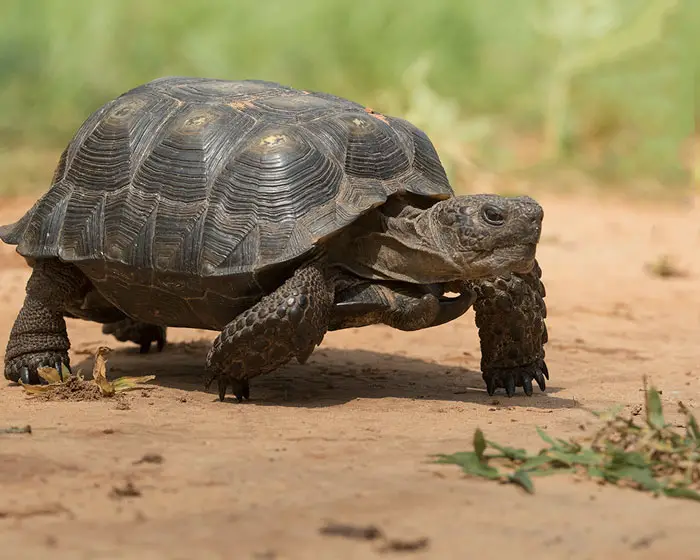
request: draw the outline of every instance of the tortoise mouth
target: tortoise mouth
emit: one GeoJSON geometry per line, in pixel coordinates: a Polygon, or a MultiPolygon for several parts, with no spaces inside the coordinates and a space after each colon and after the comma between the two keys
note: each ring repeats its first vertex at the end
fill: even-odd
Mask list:
{"type": "Polygon", "coordinates": [[[522,243],[515,245],[509,245],[504,247],[496,248],[493,253],[507,270],[518,273],[528,273],[534,265],[536,255],[537,243],[522,243]]]}
{"type": "Polygon", "coordinates": [[[536,243],[529,243],[516,246],[516,251],[522,254],[522,260],[516,262],[512,270],[518,273],[526,273],[530,272],[534,265],[537,245],[536,243]]]}

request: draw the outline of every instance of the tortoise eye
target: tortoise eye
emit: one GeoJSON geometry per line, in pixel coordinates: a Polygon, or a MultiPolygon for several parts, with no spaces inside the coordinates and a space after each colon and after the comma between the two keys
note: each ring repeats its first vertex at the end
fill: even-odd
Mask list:
{"type": "Polygon", "coordinates": [[[503,211],[498,207],[490,204],[486,204],[482,209],[481,213],[484,220],[490,225],[499,226],[505,224],[505,216],[503,211]]]}

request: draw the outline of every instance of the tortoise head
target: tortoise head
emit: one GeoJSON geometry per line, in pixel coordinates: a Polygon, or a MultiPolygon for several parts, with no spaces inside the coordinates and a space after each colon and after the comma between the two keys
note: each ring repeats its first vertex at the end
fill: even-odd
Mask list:
{"type": "Polygon", "coordinates": [[[514,272],[527,273],[534,264],[537,244],[540,238],[543,218],[543,209],[536,201],[527,196],[509,197],[487,194],[478,194],[450,198],[434,205],[426,212],[434,244],[465,273],[463,279],[471,279],[498,276],[514,272]]]}

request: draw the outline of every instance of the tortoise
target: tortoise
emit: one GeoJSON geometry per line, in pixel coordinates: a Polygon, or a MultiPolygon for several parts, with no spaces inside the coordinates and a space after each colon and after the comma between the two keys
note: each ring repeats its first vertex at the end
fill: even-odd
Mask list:
{"type": "Polygon", "coordinates": [[[249,379],[274,370],[295,358],[303,365],[328,331],[381,323],[407,332],[448,323],[474,306],[482,353],[481,370],[489,394],[502,387],[510,397],[519,385],[531,396],[533,379],[545,391],[545,293],[536,256],[543,218],[543,208],[529,196],[507,197],[493,194],[455,195],[431,139],[414,125],[328,93],[303,91],[269,81],[166,77],[143,84],[108,102],[89,116],[63,151],[49,189],[18,222],[0,228],[0,239],[14,245],[32,268],[23,305],[11,331],[5,355],[4,377],[14,382],[41,383],[36,368],[70,366],[65,316],[103,323],[103,331],[148,351],[154,341],[162,351],[168,327],[187,327],[219,331],[206,358],[207,385],[217,379],[221,401],[230,387],[238,400],[249,398],[249,379]]]}

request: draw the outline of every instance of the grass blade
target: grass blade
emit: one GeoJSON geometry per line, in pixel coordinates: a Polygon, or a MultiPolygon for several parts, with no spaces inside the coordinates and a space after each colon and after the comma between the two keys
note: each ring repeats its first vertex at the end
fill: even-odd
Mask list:
{"type": "Polygon", "coordinates": [[[473,442],[474,451],[479,459],[479,460],[483,460],[484,452],[486,448],[486,442],[482,430],[478,428],[474,431],[473,442]]]}
{"type": "Polygon", "coordinates": [[[652,386],[646,393],[646,405],[647,421],[650,426],[658,430],[660,430],[664,428],[666,424],[663,413],[662,403],[658,391],[652,386]]]}
{"type": "Polygon", "coordinates": [[[115,379],[112,383],[115,392],[121,392],[131,390],[138,388],[138,385],[147,383],[155,379],[156,375],[149,375],[145,376],[137,377],[130,376],[126,376],[115,379]]]}
{"type": "Polygon", "coordinates": [[[526,450],[522,449],[505,446],[503,446],[494,442],[487,440],[487,444],[497,450],[501,452],[505,458],[512,460],[524,460],[528,458],[528,454],[526,450]]]}
{"type": "Polygon", "coordinates": [[[662,490],[663,494],[669,497],[681,498],[692,499],[690,500],[700,501],[700,493],[691,489],[683,487],[667,487],[662,490]]]}
{"type": "Polygon", "coordinates": [[[553,439],[543,430],[538,426],[537,425],[536,430],[541,439],[550,445],[550,446],[555,447],[556,445],[553,439]]]}

